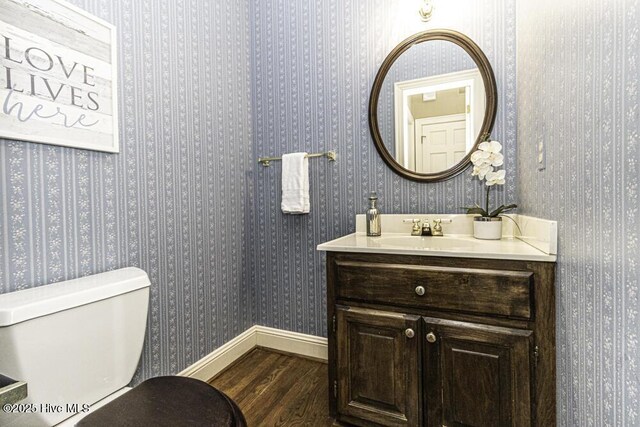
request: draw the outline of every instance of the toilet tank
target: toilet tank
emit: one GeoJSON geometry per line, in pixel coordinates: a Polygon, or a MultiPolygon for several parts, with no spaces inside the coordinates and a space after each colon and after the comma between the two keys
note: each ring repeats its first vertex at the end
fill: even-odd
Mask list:
{"type": "Polygon", "coordinates": [[[28,398],[20,402],[19,413],[7,413],[0,408],[0,426],[49,426],[54,425],[82,410],[84,405],[90,405],[127,385],[131,380],[138,364],[145,336],[150,284],[147,274],[138,268],[126,268],[35,288],[0,295],[0,373],[28,383],[28,398]]]}

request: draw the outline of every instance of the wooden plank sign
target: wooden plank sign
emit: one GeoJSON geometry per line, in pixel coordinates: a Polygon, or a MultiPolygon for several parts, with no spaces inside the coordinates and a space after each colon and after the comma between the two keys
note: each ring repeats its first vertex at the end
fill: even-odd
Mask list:
{"type": "Polygon", "coordinates": [[[114,26],[60,0],[0,0],[0,137],[12,139],[110,152],[119,152],[118,132],[117,93],[116,35],[114,26]]]}

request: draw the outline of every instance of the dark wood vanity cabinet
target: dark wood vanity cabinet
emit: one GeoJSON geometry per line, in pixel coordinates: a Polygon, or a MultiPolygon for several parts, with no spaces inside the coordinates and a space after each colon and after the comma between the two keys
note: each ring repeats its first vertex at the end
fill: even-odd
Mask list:
{"type": "Polygon", "coordinates": [[[327,256],[328,290],[330,408],[333,416],[341,423],[368,426],[555,426],[555,324],[554,263],[517,261],[328,252],[327,256]]]}
{"type": "Polygon", "coordinates": [[[532,331],[514,329],[438,319],[426,318],[427,343],[424,347],[424,371],[426,424],[432,426],[522,426],[531,425],[531,369],[530,356],[532,345],[532,331]]]}
{"type": "Polygon", "coordinates": [[[419,365],[418,336],[421,317],[355,307],[336,306],[338,375],[337,380],[337,403],[340,413],[356,418],[390,426],[410,426],[419,424],[420,381],[415,371],[419,365]]]}

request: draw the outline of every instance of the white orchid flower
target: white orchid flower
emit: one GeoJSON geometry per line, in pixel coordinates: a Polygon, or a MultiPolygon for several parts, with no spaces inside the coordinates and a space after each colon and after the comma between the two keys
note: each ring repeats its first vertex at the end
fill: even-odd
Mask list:
{"type": "Polygon", "coordinates": [[[476,150],[471,156],[471,160],[474,165],[479,166],[483,164],[484,163],[489,163],[488,160],[490,156],[490,153],[479,150],[476,150]]]}
{"type": "Polygon", "coordinates": [[[484,169],[492,166],[490,161],[486,160],[480,160],[480,161],[473,163],[476,168],[480,169],[484,169]]]}
{"type": "Polygon", "coordinates": [[[518,207],[514,204],[504,205],[493,211],[489,210],[489,198],[491,188],[496,185],[505,185],[506,170],[502,169],[497,171],[493,168],[504,165],[504,155],[500,153],[502,146],[498,141],[484,141],[478,145],[478,149],[469,156],[473,165],[472,176],[477,176],[479,181],[485,180],[486,187],[486,202],[484,207],[480,207],[477,203],[475,206],[465,208],[468,214],[479,214],[484,217],[495,217],[518,207]]]}
{"type": "Polygon", "coordinates": [[[493,171],[493,168],[488,164],[484,164],[486,165],[478,166],[474,166],[472,173],[472,176],[478,176],[478,180],[483,180],[487,174],[493,171]]]}
{"type": "Polygon", "coordinates": [[[498,171],[491,171],[486,174],[486,184],[487,186],[498,185],[504,185],[505,183],[505,178],[506,174],[505,170],[500,170],[498,171]]]}
{"type": "Polygon", "coordinates": [[[489,162],[491,166],[498,167],[503,165],[504,163],[504,156],[500,153],[491,153],[488,159],[489,162]]]}
{"type": "Polygon", "coordinates": [[[481,150],[485,152],[492,153],[498,153],[502,150],[502,145],[497,141],[486,141],[481,143],[478,147],[481,150]]]}

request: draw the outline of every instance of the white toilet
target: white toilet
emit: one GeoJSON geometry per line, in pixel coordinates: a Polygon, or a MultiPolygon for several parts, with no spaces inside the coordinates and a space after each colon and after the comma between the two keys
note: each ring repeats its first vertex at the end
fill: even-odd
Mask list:
{"type": "Polygon", "coordinates": [[[8,407],[0,408],[0,427],[74,426],[77,422],[84,426],[179,426],[246,427],[246,421],[239,407],[221,391],[200,380],[185,377],[167,376],[151,378],[132,389],[127,387],[135,372],[142,350],[146,327],[150,282],[146,272],[137,268],[126,268],[36,288],[0,295],[0,374],[28,383],[28,398],[8,407]]]}
{"type": "MultiPolygon", "coordinates": [[[[28,383],[28,398],[20,402],[18,408],[24,413],[7,413],[0,407],[0,426],[53,426],[101,400],[108,401],[125,392],[138,364],[145,336],[150,282],[146,273],[138,268],[125,268],[118,270],[45,286],[0,295],[0,373],[28,383]]],[[[76,417],[69,425],[78,422],[76,417]]]]}

